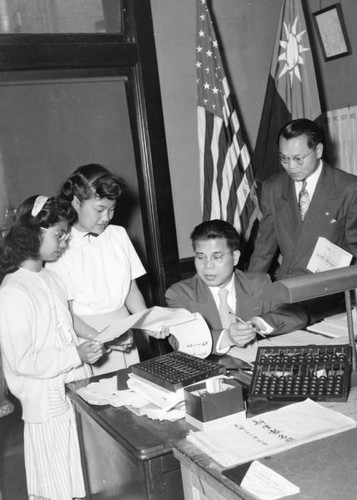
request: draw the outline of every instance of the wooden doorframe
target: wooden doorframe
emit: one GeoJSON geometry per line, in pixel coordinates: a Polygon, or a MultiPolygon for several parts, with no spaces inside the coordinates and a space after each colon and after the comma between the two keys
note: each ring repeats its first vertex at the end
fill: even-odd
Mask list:
{"type": "Polygon", "coordinates": [[[104,76],[110,73],[126,77],[126,90],[138,181],[147,256],[147,268],[150,286],[152,304],[165,305],[164,295],[167,288],[180,278],[178,249],[166,142],[150,1],[146,0],[123,0],[123,34],[0,34],[0,81],[5,81],[10,75],[18,74],[20,79],[32,72],[40,77],[60,72],[66,79],[77,73],[86,74],[104,76]]]}

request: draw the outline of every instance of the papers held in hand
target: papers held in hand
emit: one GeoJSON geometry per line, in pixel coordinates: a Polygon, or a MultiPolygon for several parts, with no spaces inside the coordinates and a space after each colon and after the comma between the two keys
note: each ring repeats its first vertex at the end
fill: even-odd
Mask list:
{"type": "Polygon", "coordinates": [[[319,237],[311,257],[307,266],[308,270],[314,273],[322,272],[349,266],[351,262],[353,255],[323,237],[319,237]]]}
{"type": "Polygon", "coordinates": [[[212,339],[210,331],[205,321],[199,313],[191,313],[185,309],[176,309],[155,306],[146,310],[137,313],[122,319],[104,329],[96,338],[99,342],[106,343],[111,341],[119,337],[131,328],[155,331],[160,331],[164,325],[169,326],[170,334],[175,337],[178,350],[201,358],[205,358],[211,353],[212,347],[212,339]]]}

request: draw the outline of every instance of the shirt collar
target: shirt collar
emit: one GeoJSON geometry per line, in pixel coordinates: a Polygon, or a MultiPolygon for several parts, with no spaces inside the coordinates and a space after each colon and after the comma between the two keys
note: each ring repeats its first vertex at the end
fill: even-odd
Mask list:
{"type": "Polygon", "coordinates": [[[74,243],[83,246],[90,244],[98,238],[92,237],[91,238],[88,232],[86,232],[77,230],[76,228],[72,226],[71,231],[70,245],[72,243],[74,243]]]}
{"type": "MultiPolygon", "coordinates": [[[[323,162],[320,158],[319,163],[319,164],[317,168],[310,176],[305,179],[306,181],[306,188],[311,198],[314,193],[317,183],[321,174],[323,162]]],[[[301,190],[303,181],[299,181],[295,182],[295,189],[297,198],[301,190]]]]}
{"type": "Polygon", "coordinates": [[[233,272],[231,279],[225,287],[209,287],[210,290],[215,299],[216,298],[218,297],[218,293],[221,288],[225,288],[228,290],[228,294],[230,295],[235,291],[234,282],[234,274],[233,272]]]}

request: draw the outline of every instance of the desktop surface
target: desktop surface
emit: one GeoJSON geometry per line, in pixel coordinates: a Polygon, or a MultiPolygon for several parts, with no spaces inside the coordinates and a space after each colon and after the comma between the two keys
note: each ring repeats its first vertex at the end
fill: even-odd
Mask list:
{"type": "MultiPolygon", "coordinates": [[[[291,498],[302,500],[355,500],[357,488],[357,477],[355,472],[357,467],[357,435],[356,428],[342,433],[299,446],[288,451],[258,460],[266,466],[277,472],[300,488],[300,493],[291,498]]],[[[174,456],[180,461],[183,475],[185,498],[191,498],[192,491],[199,486],[206,495],[202,493],[201,500],[208,499],[251,500],[256,499],[234,482],[226,477],[221,473],[225,469],[187,440],[183,440],[174,445],[174,456]]],[[[320,404],[326,407],[342,413],[357,420],[357,388],[353,388],[350,392],[347,402],[325,402],[320,404]]],[[[265,401],[254,401],[250,408],[251,414],[277,409],[282,403],[265,401]]]]}

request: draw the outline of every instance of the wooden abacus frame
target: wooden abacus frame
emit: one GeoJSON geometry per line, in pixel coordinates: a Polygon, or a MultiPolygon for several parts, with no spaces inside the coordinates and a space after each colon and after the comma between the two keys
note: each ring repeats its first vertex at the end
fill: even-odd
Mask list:
{"type": "Polygon", "coordinates": [[[352,357],[351,387],[357,387],[357,358],[353,323],[352,310],[351,291],[354,290],[356,304],[357,302],[357,266],[353,265],[352,266],[291,278],[279,281],[273,283],[269,290],[269,294],[272,300],[277,300],[282,303],[293,303],[321,297],[341,292],[344,292],[348,327],[349,343],[351,347],[352,357]]]}

